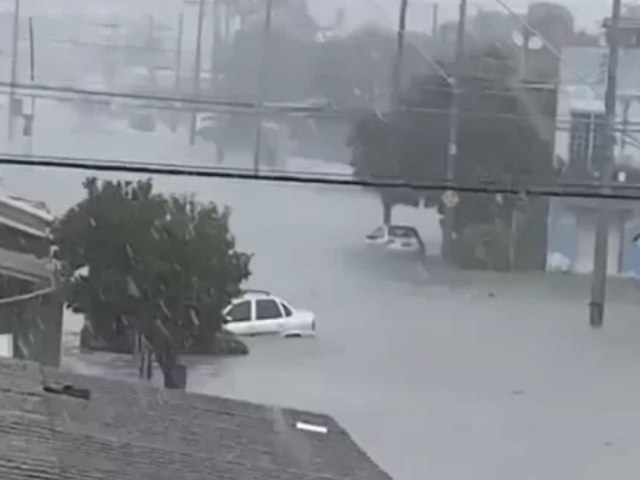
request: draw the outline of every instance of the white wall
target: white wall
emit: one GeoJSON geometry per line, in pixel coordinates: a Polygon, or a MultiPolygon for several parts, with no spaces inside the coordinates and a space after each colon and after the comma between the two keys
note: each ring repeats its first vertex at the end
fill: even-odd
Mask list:
{"type": "Polygon", "coordinates": [[[0,336],[0,357],[9,358],[13,358],[13,336],[10,334],[4,334],[0,336]]]}
{"type": "MultiPolygon", "coordinates": [[[[593,261],[595,241],[596,218],[596,214],[583,214],[578,217],[577,225],[578,231],[578,239],[577,258],[574,267],[575,272],[583,274],[591,273],[593,269],[593,261]]],[[[609,275],[615,275],[620,273],[620,255],[621,249],[622,227],[620,220],[616,218],[612,218],[610,223],[609,238],[609,251],[607,269],[609,275]]]]}

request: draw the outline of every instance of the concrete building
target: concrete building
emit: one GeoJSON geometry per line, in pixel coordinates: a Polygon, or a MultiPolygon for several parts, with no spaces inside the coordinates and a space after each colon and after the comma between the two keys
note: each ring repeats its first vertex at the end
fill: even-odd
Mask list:
{"type": "Polygon", "coordinates": [[[47,365],[58,366],[60,359],[62,328],[62,302],[57,293],[54,283],[54,272],[52,268],[50,230],[55,219],[43,204],[5,195],[0,196],[0,356],[5,356],[35,360],[47,365]]]}
{"type": "MultiPolygon", "coordinates": [[[[604,47],[572,47],[563,49],[559,81],[555,146],[556,166],[563,171],[561,180],[596,185],[607,161],[604,103],[608,57],[608,49],[604,47]]],[[[636,41],[640,27],[640,22],[623,21],[621,27],[623,40],[618,71],[617,97],[616,142],[613,160],[617,170],[624,170],[633,175],[640,172],[640,143],[637,125],[640,120],[640,43],[636,41]]],[[[578,273],[590,273],[593,268],[594,235],[599,202],[595,199],[552,199],[550,207],[548,245],[548,268],[554,268],[560,259],[564,269],[578,273]]],[[[610,275],[640,275],[640,254],[634,240],[640,230],[640,209],[634,202],[620,201],[612,205],[610,220],[608,271],[610,275]]]]}
{"type": "Polygon", "coordinates": [[[25,362],[0,361],[0,479],[11,480],[31,478],[129,480],[227,479],[244,480],[392,480],[352,439],[335,420],[325,415],[216,397],[157,389],[147,386],[69,374],[25,362]]]}

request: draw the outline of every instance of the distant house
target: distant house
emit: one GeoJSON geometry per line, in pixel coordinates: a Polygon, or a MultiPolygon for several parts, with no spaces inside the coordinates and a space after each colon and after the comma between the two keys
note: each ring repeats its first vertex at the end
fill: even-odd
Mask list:
{"type": "Polygon", "coordinates": [[[31,363],[0,360],[0,479],[50,478],[58,480],[94,479],[115,480],[187,480],[392,480],[353,440],[335,420],[325,415],[228,399],[157,389],[147,386],[63,373],[31,363]]]}
{"type": "MultiPolygon", "coordinates": [[[[613,161],[617,170],[626,170],[632,174],[640,172],[640,142],[634,126],[640,119],[640,47],[638,22],[622,22],[623,46],[620,55],[617,91],[616,145],[613,160],[606,149],[606,129],[604,113],[604,99],[608,53],[606,47],[571,47],[563,49],[559,85],[555,147],[556,167],[562,170],[562,181],[596,185],[603,174],[609,161],[613,161]]],[[[577,273],[588,273],[592,271],[596,220],[599,204],[597,199],[552,199],[550,206],[548,237],[548,259],[556,259],[552,263],[563,263],[568,270],[577,273]]],[[[608,274],[621,274],[640,275],[640,252],[634,241],[640,231],[640,210],[635,202],[620,201],[612,205],[609,236],[608,274]]]]}

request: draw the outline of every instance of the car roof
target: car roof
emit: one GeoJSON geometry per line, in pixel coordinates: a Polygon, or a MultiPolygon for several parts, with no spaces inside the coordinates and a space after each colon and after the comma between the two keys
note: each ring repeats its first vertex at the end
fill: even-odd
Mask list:
{"type": "Polygon", "coordinates": [[[234,299],[233,304],[243,300],[260,299],[271,299],[275,300],[282,301],[278,296],[272,295],[269,291],[263,290],[256,290],[250,289],[252,290],[245,290],[241,295],[234,299]]]}

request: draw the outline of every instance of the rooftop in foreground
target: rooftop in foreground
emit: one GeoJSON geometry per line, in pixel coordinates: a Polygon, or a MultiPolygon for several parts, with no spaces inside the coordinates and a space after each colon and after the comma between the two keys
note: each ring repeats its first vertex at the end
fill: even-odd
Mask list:
{"type": "Polygon", "coordinates": [[[386,480],[390,479],[353,441],[349,435],[331,417],[313,413],[267,406],[215,397],[160,390],[144,386],[64,373],[32,363],[3,360],[0,365],[0,477],[4,480],[42,479],[68,480],[187,479],[248,480],[386,480]],[[60,387],[65,385],[90,391],[89,400],[45,391],[44,386],[60,387]]]}

